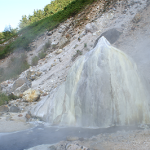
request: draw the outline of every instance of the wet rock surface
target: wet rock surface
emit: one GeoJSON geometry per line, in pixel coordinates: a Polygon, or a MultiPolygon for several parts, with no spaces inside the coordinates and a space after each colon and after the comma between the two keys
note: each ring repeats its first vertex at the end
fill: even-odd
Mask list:
{"type": "Polygon", "coordinates": [[[137,149],[148,150],[150,146],[149,140],[150,136],[150,131],[149,129],[145,129],[143,130],[139,128],[134,126],[130,127],[113,127],[105,129],[95,129],[73,128],[68,128],[62,127],[64,128],[54,127],[47,127],[37,126],[36,128],[16,133],[13,133],[9,135],[0,135],[0,139],[1,148],[8,150],[13,146],[14,150],[25,149],[31,148],[29,150],[42,150],[52,149],[61,150],[66,150],[66,148],[75,148],[72,150],[81,150],[84,148],[87,150],[102,150],[106,149],[107,150],[116,149],[118,150],[123,148],[126,150],[137,149]],[[67,136],[71,136],[74,135],[79,138],[74,141],[67,141],[65,140],[67,136]],[[40,145],[41,146],[36,146],[36,145],[40,145]],[[82,140],[80,140],[81,138],[82,136],[82,140]]]}

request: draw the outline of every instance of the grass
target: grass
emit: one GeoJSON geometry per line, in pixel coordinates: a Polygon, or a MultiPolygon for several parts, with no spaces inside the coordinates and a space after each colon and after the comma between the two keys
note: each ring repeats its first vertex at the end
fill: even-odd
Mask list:
{"type": "Polygon", "coordinates": [[[69,18],[74,16],[82,10],[88,5],[93,3],[93,2],[97,0],[75,0],[66,7],[65,6],[64,10],[60,11],[53,15],[49,17],[43,19],[39,21],[35,22],[32,24],[24,28],[18,32],[18,36],[15,41],[8,45],[4,48],[0,50],[0,59],[4,58],[11,52],[16,49],[18,49],[20,48],[25,50],[28,51],[30,50],[29,44],[37,37],[41,35],[47,30],[49,31],[55,28],[61,23],[69,18]]]}

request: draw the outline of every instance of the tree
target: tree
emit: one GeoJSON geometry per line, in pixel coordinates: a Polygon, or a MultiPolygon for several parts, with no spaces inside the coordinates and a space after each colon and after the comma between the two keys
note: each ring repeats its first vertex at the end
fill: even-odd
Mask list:
{"type": "Polygon", "coordinates": [[[22,16],[22,20],[20,20],[20,22],[19,26],[21,29],[27,26],[28,24],[28,20],[26,15],[24,15],[22,16]]]}
{"type": "Polygon", "coordinates": [[[11,33],[12,29],[10,24],[9,26],[5,26],[5,28],[3,32],[4,37],[6,38],[11,36],[11,33]]]}
{"type": "Polygon", "coordinates": [[[3,39],[4,37],[3,33],[1,31],[0,33],[0,39],[3,39]]]}

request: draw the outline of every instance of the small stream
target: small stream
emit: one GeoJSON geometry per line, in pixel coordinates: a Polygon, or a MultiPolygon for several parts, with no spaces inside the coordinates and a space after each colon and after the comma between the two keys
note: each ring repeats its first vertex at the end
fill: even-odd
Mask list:
{"type": "Polygon", "coordinates": [[[0,150],[21,150],[30,148],[38,145],[47,144],[52,144],[57,143],[63,140],[66,140],[66,137],[69,136],[75,136],[85,138],[89,138],[97,135],[103,133],[107,134],[108,133],[114,133],[118,131],[126,131],[137,130],[141,129],[141,128],[134,126],[111,127],[107,128],[100,128],[94,129],[88,128],[70,127],[63,127],[49,126],[45,126],[41,124],[42,125],[39,125],[34,128],[23,131],[12,133],[0,133],[0,150]]]}

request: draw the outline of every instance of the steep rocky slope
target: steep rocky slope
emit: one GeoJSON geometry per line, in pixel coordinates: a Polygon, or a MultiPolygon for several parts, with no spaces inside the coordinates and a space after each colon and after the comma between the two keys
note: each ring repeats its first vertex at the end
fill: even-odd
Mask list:
{"type": "MultiPolygon", "coordinates": [[[[71,66],[82,56],[80,54],[84,55],[89,51],[93,49],[96,40],[100,35],[106,31],[107,34],[111,34],[108,30],[114,28],[121,33],[117,39],[112,45],[116,47],[131,57],[136,64],[138,68],[142,75],[141,75],[146,81],[145,85],[147,89],[149,89],[150,77],[150,73],[149,69],[150,63],[149,56],[150,58],[149,43],[150,31],[149,27],[150,23],[150,19],[149,17],[150,11],[149,0],[130,0],[128,1],[118,1],[111,6],[108,11],[103,14],[101,14],[103,7],[103,2],[99,1],[91,6],[83,12],[73,18],[70,18],[55,29],[53,31],[45,33],[31,44],[33,50],[27,53],[28,57],[28,62],[31,63],[32,58],[37,55],[41,51],[45,44],[49,41],[51,42],[51,46],[48,50],[45,58],[39,61],[37,66],[32,66],[26,71],[21,74],[19,78],[27,78],[32,84],[31,88],[40,91],[41,95],[40,100],[44,100],[48,96],[54,94],[58,87],[65,81],[71,66]]],[[[25,116],[26,114],[36,102],[28,103],[21,98],[15,101],[11,101],[8,105],[8,109],[13,105],[18,106],[21,110],[22,117],[24,122],[26,121],[25,116]]],[[[16,80],[10,80],[2,83],[1,86],[1,90],[4,92],[10,92],[16,80]]],[[[0,65],[7,66],[8,63],[11,56],[6,59],[1,61],[0,65]]],[[[15,121],[19,114],[15,114],[10,112],[11,119],[15,121]]],[[[1,122],[7,118],[6,114],[2,114],[1,118],[1,122]]],[[[15,89],[21,90],[20,89],[24,84],[22,84],[15,89]]],[[[31,119],[29,113],[28,120],[37,120],[35,119],[31,119]]],[[[4,125],[0,123],[2,131],[4,125]]],[[[131,149],[130,145],[126,148],[131,149]]]]}

